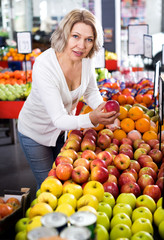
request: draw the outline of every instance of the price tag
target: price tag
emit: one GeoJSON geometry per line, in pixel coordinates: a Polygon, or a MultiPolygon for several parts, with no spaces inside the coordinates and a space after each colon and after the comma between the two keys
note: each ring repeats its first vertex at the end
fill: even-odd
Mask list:
{"type": "Polygon", "coordinates": [[[159,83],[160,69],[161,63],[159,60],[156,64],[155,68],[155,72],[154,87],[154,97],[156,98],[158,93],[159,87],[159,83]]]}
{"type": "Polygon", "coordinates": [[[17,32],[17,43],[18,53],[25,54],[31,53],[32,51],[32,45],[31,36],[31,32],[17,32]]]}
{"type": "Polygon", "coordinates": [[[143,37],[144,43],[144,57],[152,59],[152,36],[150,35],[145,35],[144,33],[144,39],[143,37]]]}

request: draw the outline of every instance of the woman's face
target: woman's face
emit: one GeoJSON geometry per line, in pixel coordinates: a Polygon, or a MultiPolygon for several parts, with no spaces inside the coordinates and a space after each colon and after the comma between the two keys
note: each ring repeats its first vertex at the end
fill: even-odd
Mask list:
{"type": "Polygon", "coordinates": [[[87,56],[92,48],[94,43],[94,34],[91,26],[84,23],[76,23],[73,27],[69,37],[68,40],[65,50],[65,51],[73,61],[80,60],[83,58],[87,57],[87,56]]]}

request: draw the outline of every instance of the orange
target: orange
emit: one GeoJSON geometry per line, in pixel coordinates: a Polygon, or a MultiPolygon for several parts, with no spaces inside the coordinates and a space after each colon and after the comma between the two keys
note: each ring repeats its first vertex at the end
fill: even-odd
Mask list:
{"type": "Polygon", "coordinates": [[[118,120],[122,120],[128,116],[128,112],[127,108],[123,107],[125,106],[120,106],[120,114],[118,118],[120,119],[118,120]]]}
{"type": "Polygon", "coordinates": [[[150,121],[148,119],[144,118],[142,118],[138,119],[135,123],[135,126],[136,130],[137,130],[141,133],[143,133],[150,130],[150,121]]]}
{"type": "Polygon", "coordinates": [[[148,116],[145,112],[143,115],[143,118],[145,118],[149,120],[150,120],[149,114],[148,116]]]}
{"type": "Polygon", "coordinates": [[[146,142],[151,139],[157,139],[157,133],[151,130],[150,130],[148,131],[147,131],[143,134],[142,139],[146,142]]]}
{"type": "Polygon", "coordinates": [[[144,113],[141,107],[135,106],[134,106],[129,110],[128,115],[133,121],[134,119],[134,121],[139,119],[142,118],[144,113]]]}
{"type": "Polygon", "coordinates": [[[103,129],[104,129],[105,126],[102,124],[98,124],[98,126],[93,128],[94,129],[97,131],[99,131],[103,129]]]}
{"type": "Polygon", "coordinates": [[[139,94],[137,96],[136,94],[135,100],[139,103],[141,103],[143,100],[143,95],[139,94]]]}
{"type": "Polygon", "coordinates": [[[126,95],[127,96],[131,96],[131,89],[130,88],[126,88],[122,90],[122,94],[126,95]]]}
{"type": "Polygon", "coordinates": [[[154,132],[158,133],[158,128],[153,126],[150,126],[150,130],[154,131],[154,132]]]}
{"type": "Polygon", "coordinates": [[[127,133],[135,129],[135,125],[134,121],[130,118],[126,118],[121,121],[121,126],[122,130],[123,130],[127,133]]]}
{"type": "Polygon", "coordinates": [[[123,94],[120,94],[118,97],[118,101],[120,105],[125,105],[127,102],[127,96],[123,94]]]}
{"type": "Polygon", "coordinates": [[[150,94],[144,94],[143,97],[143,103],[145,103],[147,105],[151,104],[152,100],[152,95],[150,94]]]}
{"type": "Polygon", "coordinates": [[[134,103],[134,97],[132,96],[127,96],[127,104],[129,104],[133,105],[134,103]]]}
{"type": "Polygon", "coordinates": [[[120,129],[116,129],[113,133],[114,134],[114,138],[118,139],[119,141],[122,140],[122,139],[127,137],[126,132],[124,130],[120,129]]]}

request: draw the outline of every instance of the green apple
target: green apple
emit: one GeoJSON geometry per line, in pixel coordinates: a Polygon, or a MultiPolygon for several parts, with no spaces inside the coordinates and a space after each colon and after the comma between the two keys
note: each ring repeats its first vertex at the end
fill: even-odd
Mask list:
{"type": "Polygon", "coordinates": [[[105,212],[101,212],[97,211],[97,224],[101,224],[102,225],[108,230],[110,229],[110,222],[108,217],[106,213],[105,212]]]}
{"type": "Polygon", "coordinates": [[[57,204],[57,197],[51,193],[49,192],[44,192],[40,193],[40,194],[37,199],[39,201],[37,201],[38,203],[41,202],[47,203],[51,206],[53,210],[56,208],[57,204]]]}
{"type": "Polygon", "coordinates": [[[118,238],[115,240],[129,240],[129,238],[123,237],[124,238],[120,237],[122,238],[118,238]]]}
{"type": "Polygon", "coordinates": [[[115,215],[111,220],[111,229],[116,225],[122,223],[130,227],[131,229],[132,223],[132,222],[130,218],[127,214],[123,213],[119,213],[115,215]]]}
{"type": "Polygon", "coordinates": [[[163,198],[162,196],[157,202],[157,208],[161,206],[162,208],[162,204],[163,198]]]}
{"type": "Polygon", "coordinates": [[[144,206],[148,208],[149,208],[149,209],[153,214],[156,209],[156,204],[153,198],[147,195],[140,195],[136,200],[136,207],[144,206]]]}
{"type": "Polygon", "coordinates": [[[136,204],[136,196],[132,193],[122,193],[117,197],[116,202],[117,203],[125,203],[129,204],[132,208],[133,210],[135,208],[136,204]]]}
{"type": "Polygon", "coordinates": [[[39,188],[36,193],[36,199],[41,193],[41,189],[39,188]]]}
{"type": "Polygon", "coordinates": [[[125,213],[131,218],[132,213],[132,209],[130,205],[125,203],[118,203],[114,206],[113,211],[113,216],[114,216],[118,213],[125,213]]]}
{"type": "Polygon", "coordinates": [[[136,233],[131,237],[131,240],[153,240],[153,238],[151,234],[145,231],[140,231],[136,233]]]}
{"type": "Polygon", "coordinates": [[[27,229],[26,227],[27,233],[32,230],[38,227],[42,226],[41,219],[42,216],[36,216],[31,219],[30,220],[27,225],[27,229]]]}
{"type": "Polygon", "coordinates": [[[164,221],[163,221],[159,224],[158,229],[158,231],[161,238],[164,239],[164,221]]]}
{"type": "Polygon", "coordinates": [[[108,192],[104,192],[104,195],[102,201],[107,203],[113,208],[115,204],[115,200],[114,196],[110,193],[108,192]]]}
{"type": "Polygon", "coordinates": [[[105,212],[107,215],[109,219],[110,220],[112,216],[112,208],[108,203],[104,202],[99,202],[97,211],[101,212],[105,212]]]}
{"type": "Polygon", "coordinates": [[[26,230],[24,230],[19,232],[18,232],[15,237],[15,240],[27,240],[27,234],[26,230]]]}
{"type": "Polygon", "coordinates": [[[133,222],[137,219],[143,217],[149,219],[152,224],[153,218],[153,216],[150,210],[146,207],[142,206],[143,207],[139,207],[133,210],[132,215],[132,222],[133,222]]]}
{"type": "Polygon", "coordinates": [[[30,207],[33,207],[38,201],[38,199],[36,198],[31,202],[30,207]]]}
{"type": "Polygon", "coordinates": [[[131,238],[131,230],[127,225],[120,223],[122,224],[118,224],[116,225],[112,228],[109,237],[110,235],[110,240],[116,240],[118,238],[125,237],[129,239],[131,238]]]}
{"type": "Polygon", "coordinates": [[[154,215],[154,224],[158,227],[161,222],[164,221],[164,209],[161,207],[159,207],[155,210],[154,215]]]}
{"type": "Polygon", "coordinates": [[[96,240],[109,240],[109,234],[107,230],[104,226],[100,224],[96,224],[95,230],[96,240]]]}
{"type": "Polygon", "coordinates": [[[29,218],[25,217],[26,218],[22,218],[17,221],[15,225],[15,229],[16,233],[21,231],[26,230],[27,225],[29,221],[29,218]]]}
{"type": "Polygon", "coordinates": [[[132,234],[134,234],[138,232],[139,231],[145,231],[153,235],[154,232],[153,227],[149,219],[143,218],[140,218],[136,219],[133,223],[131,228],[132,234]]]}

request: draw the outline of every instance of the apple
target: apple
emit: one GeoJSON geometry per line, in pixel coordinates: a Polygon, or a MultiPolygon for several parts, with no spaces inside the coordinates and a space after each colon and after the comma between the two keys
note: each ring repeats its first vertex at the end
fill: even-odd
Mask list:
{"type": "Polygon", "coordinates": [[[27,240],[27,234],[26,230],[22,230],[24,231],[20,231],[16,233],[15,240],[27,240]]]}
{"type": "Polygon", "coordinates": [[[156,163],[154,162],[144,162],[143,165],[143,167],[149,167],[153,169],[154,169],[154,170],[157,174],[158,170],[158,167],[156,163]]]}
{"type": "Polygon", "coordinates": [[[87,167],[82,166],[79,166],[75,167],[72,171],[72,180],[76,183],[81,184],[87,181],[88,181],[89,175],[89,171],[85,168],[87,167]]]}
{"type": "Polygon", "coordinates": [[[39,200],[36,202],[41,203],[39,202],[48,203],[54,211],[55,207],[56,209],[57,203],[57,197],[52,194],[53,193],[47,192],[43,192],[38,196],[37,200],[39,200]]]}
{"type": "Polygon", "coordinates": [[[119,148],[120,147],[116,144],[112,142],[111,143],[109,146],[109,148],[114,150],[118,152],[119,148]]]}
{"type": "Polygon", "coordinates": [[[69,217],[73,214],[75,213],[75,209],[68,203],[63,203],[59,205],[58,205],[56,209],[55,208],[55,212],[59,212],[64,214],[68,217],[69,217]]]}
{"type": "Polygon", "coordinates": [[[87,138],[83,140],[82,139],[81,146],[81,150],[82,152],[86,150],[90,150],[95,151],[96,147],[96,145],[94,141],[91,139],[87,138]]]}
{"type": "Polygon", "coordinates": [[[111,193],[114,197],[116,199],[117,198],[119,194],[119,190],[118,185],[114,182],[110,182],[106,181],[108,182],[103,183],[104,191],[107,192],[111,193]]]}
{"type": "Polygon", "coordinates": [[[111,143],[111,139],[107,134],[103,134],[103,135],[98,136],[97,141],[97,146],[101,148],[103,150],[107,148],[108,148],[111,143]]]}
{"type": "Polygon", "coordinates": [[[164,221],[162,221],[159,225],[158,230],[159,234],[162,239],[164,239],[164,221]]]}
{"type": "Polygon", "coordinates": [[[120,141],[118,139],[114,138],[112,139],[112,143],[113,143],[119,146],[120,145],[120,141]]]}
{"type": "Polygon", "coordinates": [[[144,217],[142,218],[146,218],[149,219],[152,224],[153,220],[153,216],[152,212],[146,207],[142,206],[141,207],[135,208],[132,213],[132,221],[133,223],[136,219],[144,217]]]}
{"type": "Polygon", "coordinates": [[[38,198],[38,197],[41,193],[41,189],[39,188],[36,192],[36,198],[38,198]]]}
{"type": "Polygon", "coordinates": [[[75,129],[71,131],[70,134],[70,135],[74,134],[79,135],[82,139],[83,135],[83,132],[81,130],[75,129]]]}
{"type": "Polygon", "coordinates": [[[127,143],[124,143],[119,146],[119,151],[121,151],[123,149],[128,149],[133,150],[133,149],[132,145],[131,145],[127,143]]]}
{"type": "Polygon", "coordinates": [[[98,204],[98,208],[97,211],[100,212],[105,212],[108,217],[109,221],[111,219],[112,215],[112,208],[108,203],[101,201],[103,202],[99,202],[98,204]]]}
{"type": "Polygon", "coordinates": [[[157,139],[151,139],[147,141],[147,145],[148,143],[150,147],[153,148],[154,148],[154,147],[158,142],[159,144],[159,140],[157,139]]]}
{"type": "Polygon", "coordinates": [[[81,158],[82,152],[77,152],[78,158],[81,158]]]}
{"type": "Polygon", "coordinates": [[[96,239],[99,240],[109,240],[109,234],[106,228],[101,224],[96,224],[95,230],[93,231],[95,231],[96,239]]]}
{"type": "Polygon", "coordinates": [[[20,219],[16,222],[15,227],[15,231],[16,233],[26,230],[27,225],[30,220],[28,219],[30,218],[24,217],[20,219]]]}
{"type": "Polygon", "coordinates": [[[139,148],[139,144],[142,143],[146,142],[142,139],[137,139],[133,141],[133,147],[136,151],[137,148],[139,148]]]}
{"type": "Polygon", "coordinates": [[[69,179],[63,182],[63,187],[66,185],[71,183],[72,184],[77,184],[71,179],[69,179]]]}
{"type": "Polygon", "coordinates": [[[119,238],[126,238],[131,239],[131,229],[125,224],[121,223],[116,225],[111,229],[110,236],[110,240],[115,240],[119,238]]]}
{"type": "Polygon", "coordinates": [[[134,152],[134,160],[138,160],[139,157],[144,154],[146,155],[147,153],[146,149],[142,148],[137,148],[134,152]]]}
{"type": "Polygon", "coordinates": [[[37,203],[33,206],[31,208],[29,214],[29,218],[31,219],[35,217],[36,216],[42,216],[49,213],[52,213],[53,211],[52,207],[47,203],[43,202],[39,202],[37,203]]]}
{"type": "Polygon", "coordinates": [[[51,169],[48,173],[48,177],[53,176],[51,177],[57,178],[56,171],[56,169],[51,169]]]}
{"type": "Polygon", "coordinates": [[[152,177],[154,180],[154,182],[157,178],[157,174],[154,169],[153,169],[150,167],[144,167],[142,168],[141,168],[138,174],[139,177],[143,175],[143,174],[147,174],[151,176],[152,176],[152,177]]]}
{"type": "MultiPolygon", "coordinates": [[[[63,162],[73,164],[73,159],[71,157],[61,156],[57,156],[54,163],[56,166],[60,163],[63,162]]],[[[51,167],[54,168],[54,167],[55,166],[51,167]]]]}
{"type": "Polygon", "coordinates": [[[107,151],[105,150],[103,151],[102,151],[97,154],[97,158],[102,159],[105,161],[106,165],[107,166],[111,164],[113,160],[113,159],[112,155],[107,151]]]}
{"type": "Polygon", "coordinates": [[[139,218],[134,221],[131,228],[132,234],[134,234],[138,232],[138,230],[143,231],[145,231],[151,234],[152,236],[154,232],[153,227],[149,219],[143,218],[144,217],[140,218],[139,218]]]}
{"type": "Polygon", "coordinates": [[[120,175],[120,172],[115,166],[111,165],[110,165],[106,168],[108,169],[108,173],[111,174],[115,175],[117,179],[118,179],[120,175]]]}
{"type": "Polygon", "coordinates": [[[106,181],[111,182],[115,182],[117,185],[118,181],[115,175],[111,174],[108,175],[108,180],[106,181]]]}
{"type": "Polygon", "coordinates": [[[134,234],[133,235],[131,238],[131,240],[153,240],[154,239],[151,234],[145,231],[139,231],[134,234]]]}
{"type": "Polygon", "coordinates": [[[96,223],[99,224],[103,225],[108,231],[110,227],[110,222],[108,217],[106,213],[105,212],[101,212],[97,211],[97,219],[96,223]]]}
{"type": "Polygon", "coordinates": [[[136,180],[133,174],[129,172],[124,172],[126,173],[122,173],[119,178],[118,180],[118,184],[120,187],[125,184],[131,182],[136,182],[136,180]]]}
{"type": "Polygon", "coordinates": [[[73,164],[73,167],[76,168],[78,166],[84,166],[88,171],[90,168],[90,161],[84,158],[79,158],[75,160],[73,164]]]}
{"type": "Polygon", "coordinates": [[[144,174],[140,176],[137,182],[141,189],[143,191],[147,185],[154,185],[154,180],[152,176],[147,174],[144,174]]]}
{"type": "Polygon", "coordinates": [[[124,139],[123,137],[120,141],[120,145],[124,144],[128,144],[132,146],[133,146],[133,141],[130,139],[126,137],[124,139]]]}
{"type": "Polygon", "coordinates": [[[160,205],[160,207],[156,209],[153,216],[154,216],[154,223],[158,228],[159,226],[159,225],[163,220],[164,222],[164,210],[160,205]]]}
{"type": "Polygon", "coordinates": [[[49,192],[56,196],[57,198],[60,197],[61,193],[62,195],[63,187],[61,181],[55,178],[48,178],[50,179],[45,179],[42,183],[40,188],[41,190],[41,192],[49,192]]]}
{"type": "Polygon", "coordinates": [[[83,140],[88,139],[93,140],[95,143],[97,139],[97,137],[90,132],[89,132],[85,134],[83,138],[83,140]]]}
{"type": "Polygon", "coordinates": [[[141,167],[140,166],[139,162],[133,159],[131,160],[130,161],[129,169],[135,169],[137,173],[138,173],[141,167]]]}
{"type": "Polygon", "coordinates": [[[126,203],[130,205],[132,209],[134,209],[136,204],[136,196],[132,193],[121,193],[118,197],[116,201],[116,203],[126,203]]]}
{"type": "Polygon", "coordinates": [[[82,137],[79,135],[74,133],[71,133],[68,138],[68,140],[75,140],[79,142],[80,144],[82,140],[82,137]]]}
{"type": "Polygon", "coordinates": [[[157,149],[151,149],[148,154],[149,155],[151,156],[154,162],[158,164],[159,163],[162,161],[163,154],[162,154],[161,150],[157,149]]]}
{"type": "Polygon", "coordinates": [[[149,144],[145,143],[140,143],[139,146],[139,148],[143,148],[147,150],[147,154],[151,149],[151,148],[149,144]]]}
{"type": "Polygon", "coordinates": [[[107,181],[108,177],[108,171],[106,167],[100,166],[96,166],[91,169],[90,178],[92,181],[100,181],[98,182],[103,183],[107,181]]]}
{"type": "Polygon", "coordinates": [[[74,139],[67,139],[67,141],[65,145],[64,144],[64,149],[68,150],[66,149],[72,149],[76,151],[77,153],[80,149],[80,142],[78,140],[74,139]]]}
{"type": "Polygon", "coordinates": [[[81,155],[81,158],[84,158],[88,160],[93,160],[97,158],[97,157],[96,153],[92,150],[86,149],[88,150],[84,150],[81,155]]]}
{"type": "Polygon", "coordinates": [[[57,178],[63,181],[65,181],[71,178],[72,174],[73,168],[72,164],[68,163],[61,162],[63,163],[58,164],[56,168],[56,174],[57,178]]]}
{"type": "Polygon", "coordinates": [[[104,150],[107,151],[113,156],[113,155],[117,155],[119,153],[117,151],[109,147],[104,150]]]}
{"type": "Polygon", "coordinates": [[[130,218],[127,214],[121,212],[121,213],[116,214],[111,220],[111,229],[118,224],[124,224],[128,226],[130,229],[132,225],[132,222],[130,218]]]}
{"type": "Polygon", "coordinates": [[[86,194],[82,196],[77,200],[77,209],[78,209],[84,206],[90,206],[96,209],[95,210],[99,209],[98,208],[98,204],[99,204],[97,197],[91,194],[86,194]]]}
{"type": "Polygon", "coordinates": [[[127,173],[125,172],[129,173],[128,172],[133,174],[133,177],[134,175],[136,182],[138,178],[138,174],[135,169],[132,169],[128,168],[122,171],[124,172],[121,173],[127,173]]]}
{"type": "Polygon", "coordinates": [[[145,195],[143,194],[141,195],[138,197],[137,196],[136,203],[136,208],[139,207],[143,206],[148,208],[153,214],[156,209],[156,204],[153,198],[148,195],[145,195]]]}
{"type": "Polygon", "coordinates": [[[162,151],[163,154],[164,146],[164,142],[160,142],[162,143],[157,143],[151,148],[154,149],[152,148],[157,149],[158,149],[162,151]],[[161,150],[160,148],[161,146],[161,150]]]}
{"type": "Polygon", "coordinates": [[[157,184],[160,189],[161,191],[162,192],[164,188],[164,177],[162,176],[163,177],[159,177],[156,182],[156,186],[157,184]]]}
{"type": "Polygon", "coordinates": [[[104,111],[107,112],[112,112],[113,111],[118,113],[120,111],[120,107],[118,102],[115,100],[108,100],[105,105],[104,107],[104,111]]]}
{"type": "Polygon", "coordinates": [[[157,202],[157,208],[161,206],[162,208],[163,198],[162,196],[157,202]]]}
{"type": "Polygon", "coordinates": [[[124,170],[128,168],[130,164],[130,160],[129,156],[125,155],[126,154],[119,153],[118,156],[117,154],[113,160],[114,165],[118,168],[116,169],[123,170],[124,170]]]}
{"type": "Polygon", "coordinates": [[[84,136],[89,133],[90,133],[96,137],[97,139],[97,135],[98,135],[96,130],[92,128],[87,128],[89,129],[84,129],[83,134],[84,136]]]}
{"type": "Polygon", "coordinates": [[[144,162],[153,162],[153,160],[151,156],[147,155],[143,154],[145,155],[141,155],[138,159],[139,160],[137,160],[141,167],[143,167],[144,162]]]}
{"type": "Polygon", "coordinates": [[[114,135],[113,132],[114,131],[109,130],[111,129],[105,128],[103,129],[98,132],[98,136],[102,135],[106,135],[107,134],[112,140],[114,135]]]}
{"type": "Polygon", "coordinates": [[[109,192],[104,192],[104,195],[102,201],[103,202],[107,203],[113,208],[115,204],[115,199],[113,195],[109,192]]]}
{"type": "Polygon", "coordinates": [[[141,192],[141,190],[139,186],[136,182],[129,182],[121,186],[120,192],[123,193],[133,193],[136,197],[140,196],[141,192]]]}
{"type": "Polygon", "coordinates": [[[78,157],[77,152],[75,150],[71,149],[67,149],[63,151],[58,154],[58,156],[62,156],[69,157],[73,159],[73,161],[77,159],[78,157]]]}
{"type": "Polygon", "coordinates": [[[148,185],[144,188],[143,193],[143,194],[148,195],[153,198],[156,203],[160,198],[161,196],[161,191],[158,185],[148,185]]]}
{"type": "Polygon", "coordinates": [[[102,200],[104,196],[104,188],[103,186],[100,182],[91,180],[92,181],[87,182],[83,189],[83,193],[84,195],[89,193],[90,194],[91,194],[97,197],[97,198],[99,202],[102,201],[102,200]]]}
{"type": "Polygon", "coordinates": [[[97,166],[101,166],[105,168],[107,168],[106,162],[103,160],[98,158],[93,160],[90,162],[90,170],[94,169],[93,168],[97,166]]]}
{"type": "Polygon", "coordinates": [[[124,148],[126,149],[122,149],[118,152],[124,154],[128,156],[129,156],[130,159],[133,159],[133,150],[129,149],[128,149],[124,148]]]}
{"type": "Polygon", "coordinates": [[[90,212],[96,215],[97,217],[97,211],[95,210],[96,209],[90,206],[86,205],[78,209],[78,213],[80,211],[84,211],[82,212],[86,211],[90,212]]]}
{"type": "Polygon", "coordinates": [[[97,146],[96,146],[95,153],[97,154],[103,150],[99,147],[97,146]]]}
{"type": "Polygon", "coordinates": [[[77,200],[81,197],[83,193],[83,189],[82,188],[79,184],[70,183],[63,186],[63,195],[65,193],[69,193],[73,194],[76,198],[77,200]]]}

